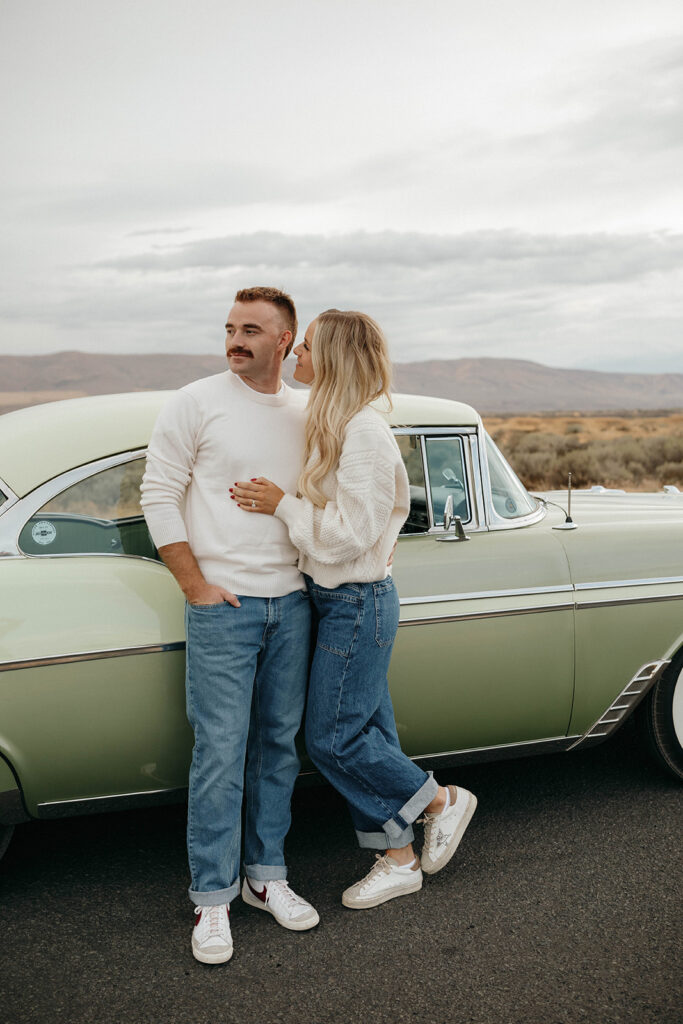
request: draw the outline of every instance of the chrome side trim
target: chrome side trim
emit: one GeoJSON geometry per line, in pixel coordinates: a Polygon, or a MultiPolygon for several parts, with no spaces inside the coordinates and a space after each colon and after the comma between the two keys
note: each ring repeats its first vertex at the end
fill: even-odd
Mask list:
{"type": "MultiPolygon", "coordinates": [[[[400,599],[401,606],[407,606],[481,599],[493,599],[513,597],[533,596],[542,594],[569,593],[607,588],[612,589],[628,588],[636,586],[674,584],[683,583],[683,577],[665,577],[648,579],[613,581],[606,583],[562,584],[555,586],[546,586],[500,590],[427,595],[400,599]]],[[[641,597],[637,596],[617,599],[591,602],[577,603],[576,607],[580,609],[636,602],[645,603],[653,601],[679,600],[683,595],[678,594],[669,594],[659,596],[641,597]]]]}
{"type": "Polygon", "coordinates": [[[580,737],[568,736],[486,747],[474,748],[437,754],[415,756],[411,759],[423,767],[436,767],[446,765],[459,765],[481,763],[519,757],[533,756],[566,751],[580,737]]]}
{"type": "Polygon", "coordinates": [[[533,588],[518,588],[506,590],[482,591],[423,596],[399,599],[401,606],[479,599],[486,599],[525,596],[534,596],[539,594],[570,593],[574,590],[571,584],[562,584],[555,586],[545,586],[533,588]]]}
{"type": "MultiPolygon", "coordinates": [[[[39,819],[53,819],[85,814],[98,813],[177,803],[186,800],[187,788],[175,788],[79,799],[43,802],[37,805],[39,819]]],[[[458,764],[472,764],[565,751],[577,737],[571,736],[486,747],[474,748],[437,754],[415,756],[412,760],[424,767],[458,764]]],[[[297,778],[297,786],[308,786],[319,783],[325,784],[325,780],[312,765],[307,765],[297,778]]]]}
{"type": "Polygon", "coordinates": [[[415,625],[436,624],[457,621],[479,620],[503,617],[563,611],[574,611],[574,603],[564,603],[555,605],[530,606],[519,608],[501,609],[482,612],[458,613],[441,616],[433,616],[399,620],[399,627],[403,627],[415,625]]]}
{"type": "Polygon", "coordinates": [[[640,668],[614,701],[590,728],[568,748],[571,750],[595,742],[599,742],[610,736],[636,708],[670,663],[670,659],[647,663],[640,668]]]}
{"type": "Polygon", "coordinates": [[[27,659],[5,662],[0,662],[0,672],[9,671],[107,659],[111,658],[163,653],[184,650],[186,646],[185,641],[162,644],[142,645],[142,646],[93,651],[34,659],[27,659]]]}
{"type": "Polygon", "coordinates": [[[586,610],[601,607],[616,607],[634,604],[645,604],[677,600],[679,601],[683,600],[683,595],[679,594],[673,594],[669,595],[664,595],[645,597],[634,597],[610,600],[601,600],[593,602],[576,603],[577,610],[586,610]]]}
{"type": "Polygon", "coordinates": [[[41,819],[52,819],[122,810],[130,810],[182,802],[187,797],[187,787],[174,787],[172,788],[96,797],[37,803],[37,816],[41,819]]]}
{"type": "Polygon", "coordinates": [[[683,576],[675,576],[671,577],[660,577],[636,579],[627,579],[599,582],[588,582],[575,584],[575,589],[579,591],[617,588],[666,584],[674,584],[683,583],[683,576]]]}

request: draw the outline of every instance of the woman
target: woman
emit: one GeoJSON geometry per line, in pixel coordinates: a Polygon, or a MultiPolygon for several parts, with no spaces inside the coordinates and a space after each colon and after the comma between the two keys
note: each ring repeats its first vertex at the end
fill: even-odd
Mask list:
{"type": "Polygon", "coordinates": [[[306,748],[316,766],[346,799],[361,847],[384,850],[367,876],[343,892],[343,905],[359,910],[422,888],[422,872],[435,873],[450,860],[476,808],[476,797],[460,787],[443,787],[401,752],[386,676],[399,619],[399,599],[387,567],[395,541],[409,510],[409,484],[401,456],[389,427],[370,403],[383,397],[389,402],[391,368],[386,340],[377,324],[363,313],[328,310],[313,321],[297,349],[296,380],[310,385],[304,466],[297,496],[287,494],[265,477],[236,483],[231,496],[248,512],[278,516],[289,529],[319,622],[311,671],[306,722],[306,748]],[[421,866],[413,850],[413,824],[424,811],[425,835],[421,866]]]}

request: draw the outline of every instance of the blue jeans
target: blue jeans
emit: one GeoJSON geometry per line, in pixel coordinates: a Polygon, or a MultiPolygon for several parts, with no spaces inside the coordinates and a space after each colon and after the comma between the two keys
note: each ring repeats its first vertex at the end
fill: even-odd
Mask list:
{"type": "Polygon", "coordinates": [[[190,771],[187,842],[191,881],[189,896],[197,906],[227,903],[239,892],[242,804],[245,787],[244,862],[247,875],[261,881],[286,878],[283,843],[291,823],[290,800],[300,765],[294,741],[302,720],[308,671],[310,634],[310,602],[305,589],[279,598],[240,597],[240,609],[226,603],[204,606],[186,605],[187,666],[186,679],[187,715],[196,735],[190,771]]]}
{"type": "Polygon", "coordinates": [[[320,771],[347,800],[360,846],[374,849],[401,848],[414,840],[412,823],[437,794],[438,786],[431,773],[426,773],[401,752],[388,685],[387,674],[399,618],[399,599],[391,576],[376,583],[351,583],[332,589],[322,587],[305,577],[317,621],[317,638],[310,675],[305,734],[307,752],[320,771]]]}

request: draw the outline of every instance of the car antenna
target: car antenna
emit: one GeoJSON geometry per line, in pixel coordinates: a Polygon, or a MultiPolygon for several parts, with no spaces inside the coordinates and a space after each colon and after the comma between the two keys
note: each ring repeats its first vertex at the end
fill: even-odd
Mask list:
{"type": "Polygon", "coordinates": [[[553,529],[573,530],[577,528],[577,524],[574,523],[571,517],[571,481],[572,475],[570,471],[568,474],[568,488],[566,517],[564,523],[554,526],[553,529]]]}

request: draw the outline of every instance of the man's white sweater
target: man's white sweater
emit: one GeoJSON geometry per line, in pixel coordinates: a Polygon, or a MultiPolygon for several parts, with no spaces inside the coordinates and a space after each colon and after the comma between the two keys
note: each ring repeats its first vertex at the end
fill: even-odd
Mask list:
{"type": "Polygon", "coordinates": [[[263,476],[276,482],[285,490],[296,491],[303,453],[307,394],[284,385],[277,395],[258,393],[229,371],[191,383],[174,394],[161,411],[152,434],[141,492],[141,503],[151,535],[157,547],[187,540],[206,580],[242,596],[279,597],[305,586],[297,566],[298,554],[284,523],[274,517],[246,513],[230,498],[229,489],[237,481],[263,476]]]}
{"type": "Polygon", "coordinates": [[[375,410],[368,406],[355,415],[347,425],[338,467],[323,480],[322,489],[328,501],[324,509],[315,507],[310,500],[285,493],[274,514],[287,525],[292,542],[300,551],[299,568],[322,587],[333,588],[345,582],[371,582],[383,579],[388,574],[387,562],[400,529],[409,512],[410,496],[408,477],[396,442],[387,424],[375,410]]]}

